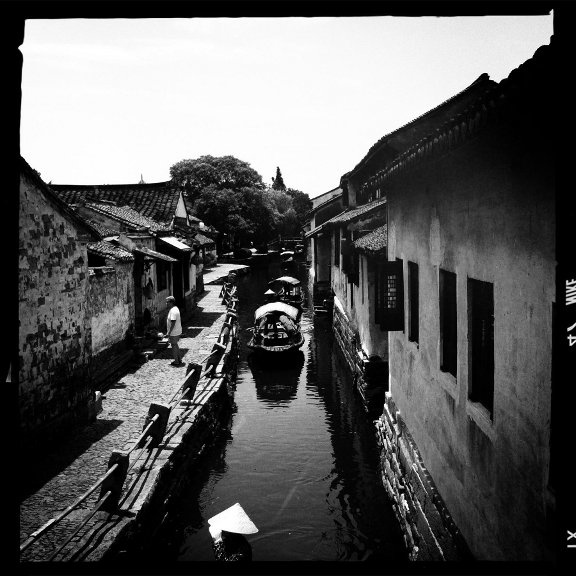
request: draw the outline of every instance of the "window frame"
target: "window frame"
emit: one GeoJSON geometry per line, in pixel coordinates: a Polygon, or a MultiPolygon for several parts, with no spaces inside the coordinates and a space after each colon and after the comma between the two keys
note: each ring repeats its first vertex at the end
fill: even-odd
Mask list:
{"type": "Polygon", "coordinates": [[[442,372],[449,373],[456,378],[458,373],[457,367],[458,359],[458,336],[457,307],[458,302],[457,293],[457,277],[456,273],[450,271],[439,267],[438,287],[439,305],[439,336],[440,340],[439,353],[440,351],[439,365],[442,372]]]}
{"type": "Polygon", "coordinates": [[[495,357],[494,340],[494,283],[479,280],[468,277],[467,282],[468,314],[468,401],[482,405],[486,409],[492,420],[494,408],[495,357]],[[486,338],[487,333],[487,344],[482,343],[486,338]]]}
{"type": "Polygon", "coordinates": [[[417,344],[419,343],[419,267],[416,262],[408,261],[407,280],[408,285],[407,289],[408,297],[408,340],[417,344]]]}

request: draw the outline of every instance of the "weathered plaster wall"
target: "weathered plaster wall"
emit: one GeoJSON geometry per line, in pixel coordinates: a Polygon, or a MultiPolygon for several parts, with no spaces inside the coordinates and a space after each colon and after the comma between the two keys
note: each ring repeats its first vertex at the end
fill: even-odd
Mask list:
{"type": "MultiPolygon", "coordinates": [[[[358,286],[353,283],[348,282],[348,277],[342,271],[342,256],[340,260],[340,266],[333,266],[334,243],[333,234],[329,251],[330,256],[332,279],[332,288],[336,296],[342,304],[353,327],[358,332],[360,344],[366,356],[376,355],[388,362],[388,333],[382,330],[375,320],[375,292],[376,288],[374,258],[367,259],[364,255],[359,255],[359,279],[358,286]]],[[[360,230],[373,228],[380,225],[385,217],[382,214],[360,220],[351,228],[360,230]]]]}
{"type": "Polygon", "coordinates": [[[35,436],[47,436],[51,430],[89,418],[94,405],[94,396],[91,389],[88,372],[92,344],[90,323],[87,313],[88,276],[86,238],[79,238],[79,232],[71,219],[59,212],[32,180],[23,174],[20,181],[19,233],[19,394],[21,438],[25,441],[35,436]]]}
{"type": "Polygon", "coordinates": [[[88,304],[91,317],[92,343],[92,354],[95,356],[104,350],[125,340],[126,334],[130,328],[134,329],[134,286],[132,272],[132,262],[124,263],[116,262],[114,267],[106,271],[90,275],[89,281],[88,304]]]}
{"type": "Polygon", "coordinates": [[[545,500],[549,459],[552,303],[555,299],[554,215],[552,165],[546,151],[499,126],[433,162],[405,172],[386,183],[389,206],[389,259],[402,258],[406,269],[408,260],[418,263],[420,274],[420,344],[409,342],[405,332],[390,333],[391,394],[441,494],[474,554],[480,559],[505,560],[534,560],[548,558],[545,535],[547,516],[545,500]],[[495,352],[494,411],[492,420],[478,404],[468,401],[468,326],[467,277],[494,283],[494,348],[495,352]],[[457,273],[458,347],[457,378],[439,370],[438,268],[457,273]]]}

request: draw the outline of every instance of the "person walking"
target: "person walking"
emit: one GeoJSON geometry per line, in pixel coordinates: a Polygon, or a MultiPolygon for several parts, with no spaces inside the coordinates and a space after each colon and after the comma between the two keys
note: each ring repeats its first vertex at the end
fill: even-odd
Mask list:
{"type": "Polygon", "coordinates": [[[180,367],[186,365],[182,361],[182,357],[178,342],[182,333],[180,312],[176,304],[174,296],[169,296],[165,299],[167,304],[170,308],[167,318],[167,336],[170,342],[174,359],[174,361],[170,364],[173,366],[180,367]]]}

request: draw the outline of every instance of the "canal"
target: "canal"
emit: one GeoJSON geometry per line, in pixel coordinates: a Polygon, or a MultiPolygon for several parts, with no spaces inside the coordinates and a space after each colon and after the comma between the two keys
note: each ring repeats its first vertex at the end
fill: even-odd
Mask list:
{"type": "MultiPolygon", "coordinates": [[[[262,304],[268,281],[283,274],[277,265],[271,265],[268,270],[252,270],[250,274],[239,278],[241,351],[231,419],[216,443],[203,455],[189,489],[157,539],[154,554],[170,561],[214,561],[207,520],[238,501],[260,531],[248,537],[255,561],[321,560],[326,561],[382,560],[395,562],[406,560],[404,543],[378,471],[378,454],[373,425],[363,408],[361,398],[353,388],[337,350],[328,317],[315,317],[308,311],[303,314],[301,325],[306,340],[301,355],[289,366],[264,367],[254,362],[245,345],[250,336],[254,310],[262,304]]],[[[303,265],[291,275],[299,276],[305,288],[307,269],[303,265]]]]}

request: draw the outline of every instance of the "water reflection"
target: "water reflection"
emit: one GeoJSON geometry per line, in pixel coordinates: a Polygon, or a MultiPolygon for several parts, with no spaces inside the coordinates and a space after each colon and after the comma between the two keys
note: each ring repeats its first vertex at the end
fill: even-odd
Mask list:
{"type": "Polygon", "coordinates": [[[304,353],[300,350],[287,357],[280,360],[273,358],[266,358],[261,355],[250,354],[247,360],[255,385],[257,399],[270,408],[286,407],[297,396],[298,385],[304,364],[305,358],[304,353]]]}

